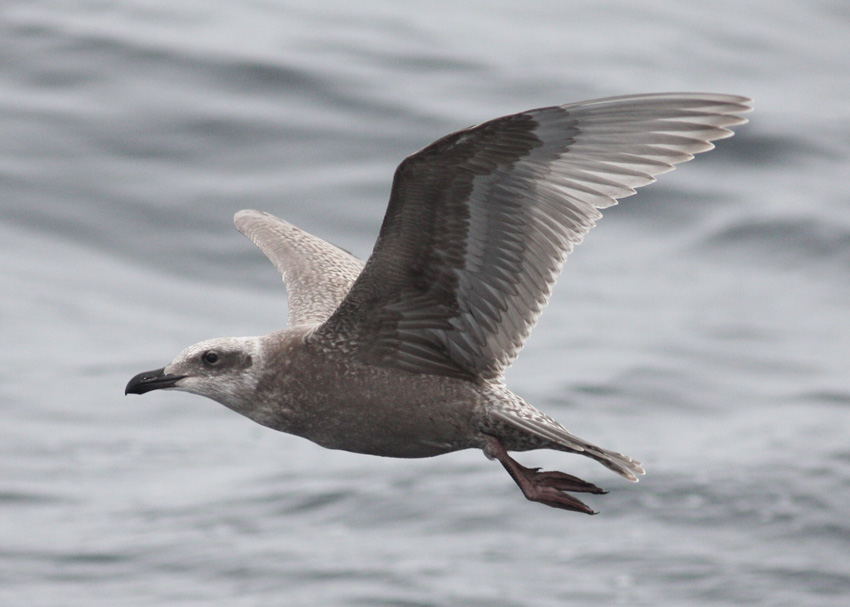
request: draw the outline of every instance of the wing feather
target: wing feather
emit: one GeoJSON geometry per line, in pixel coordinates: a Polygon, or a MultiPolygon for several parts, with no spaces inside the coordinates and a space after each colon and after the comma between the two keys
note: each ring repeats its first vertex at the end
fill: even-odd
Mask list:
{"type": "Polygon", "coordinates": [[[253,210],[242,210],[233,217],[236,228],[258,246],[280,272],[286,286],[289,297],[288,325],[319,324],[327,320],[340,304],[362,270],[363,263],[345,251],[270,214],[253,210]]]}
{"type": "Polygon", "coordinates": [[[601,217],[601,211],[697,154],[712,149],[711,141],[731,136],[730,127],[747,122],[737,114],[749,111],[749,100],[738,96],[688,93],[620,97],[533,110],[497,119],[448,135],[402,161],[396,172],[388,208],[374,252],[337,311],[314,333],[362,362],[410,371],[485,380],[498,380],[517,355],[549,297],[554,282],[568,254],[601,217]]]}

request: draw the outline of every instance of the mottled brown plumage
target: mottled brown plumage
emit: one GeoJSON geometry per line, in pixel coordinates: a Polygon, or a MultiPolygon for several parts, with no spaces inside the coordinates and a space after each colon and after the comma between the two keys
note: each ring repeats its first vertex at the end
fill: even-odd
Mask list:
{"type": "Polygon", "coordinates": [[[710,94],[664,94],[621,97],[532,110],[486,122],[444,137],[404,160],[396,171],[389,206],[374,250],[365,266],[348,253],[273,216],[256,211],[237,212],[235,226],[258,245],[281,273],[290,296],[288,328],[263,337],[213,339],[185,349],[168,367],[133,377],[126,390],[133,394],[167,387],[205,395],[268,427],[305,437],[328,448],[393,457],[425,457],[475,447],[501,462],[528,499],[568,510],[594,512],[568,492],[603,493],[598,487],[567,474],[524,468],[506,452],[548,448],[587,455],[633,482],[643,471],[638,461],[582,440],[505,388],[503,372],[513,362],[546,303],[566,257],[601,216],[600,212],[694,155],[712,148],[710,141],[730,136],[729,127],[746,122],[738,114],[750,110],[747,98],[710,94]]]}

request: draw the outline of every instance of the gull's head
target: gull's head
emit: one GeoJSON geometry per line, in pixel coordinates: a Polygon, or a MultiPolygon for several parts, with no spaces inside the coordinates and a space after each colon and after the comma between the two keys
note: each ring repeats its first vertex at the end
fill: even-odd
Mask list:
{"type": "Polygon", "coordinates": [[[125,394],[140,394],[159,389],[169,389],[189,392],[210,398],[238,412],[246,414],[257,386],[262,352],[261,339],[256,337],[241,338],[220,338],[207,340],[186,348],[169,364],[163,368],[141,373],[132,378],[126,387],[125,394]]]}

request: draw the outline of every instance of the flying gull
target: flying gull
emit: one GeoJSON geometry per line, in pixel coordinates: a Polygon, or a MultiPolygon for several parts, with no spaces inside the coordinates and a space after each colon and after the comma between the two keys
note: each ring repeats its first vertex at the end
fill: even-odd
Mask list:
{"type": "Polygon", "coordinates": [[[517,356],[546,303],[566,257],[601,216],[600,212],[695,154],[712,149],[711,141],[731,136],[730,127],[747,122],[737,114],[751,110],[748,98],[717,94],[675,93],[616,97],[532,110],[502,117],[448,135],[403,160],[395,172],[389,204],[375,247],[365,265],[348,253],[270,214],[248,209],[235,214],[235,227],[253,241],[280,271],[290,298],[287,328],[262,337],[209,339],[185,349],[166,367],[134,376],[124,393],[142,394],[157,389],[181,390],[208,397],[265,426],[306,438],[326,448],[390,457],[421,458],[475,447],[502,464],[527,499],[558,508],[591,514],[595,512],[570,493],[605,493],[598,487],[569,474],[524,467],[507,453],[545,448],[586,455],[633,482],[645,472],[638,461],[583,440],[506,388],[503,374],[517,356]]]}

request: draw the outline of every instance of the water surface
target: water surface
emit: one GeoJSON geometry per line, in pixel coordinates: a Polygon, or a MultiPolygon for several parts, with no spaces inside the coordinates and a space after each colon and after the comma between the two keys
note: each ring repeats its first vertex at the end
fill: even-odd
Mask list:
{"type": "Polygon", "coordinates": [[[850,441],[850,280],[850,199],[846,189],[850,141],[850,12],[844,3],[676,2],[394,3],[195,1],[62,2],[7,0],[0,11],[0,314],[0,602],[4,605],[363,605],[471,606],[656,605],[844,605],[850,592],[850,441]],[[501,468],[472,451],[422,461],[397,461],[326,451],[295,437],[274,433],[201,398],[165,393],[125,399],[122,387],[138,371],[163,365],[189,343],[213,336],[263,334],[284,326],[286,297],[274,269],[230,224],[239,208],[266,209],[366,258],[381,222],[394,168],[403,157],[452,130],[517,110],[609,95],[673,90],[701,90],[752,95],[758,109],[738,135],[614,208],[571,257],[549,307],[508,379],[510,387],[582,436],[644,460],[649,473],[639,485],[628,484],[591,461],[559,453],[525,453],[522,463],[568,470],[612,491],[591,501],[602,514],[589,518],[527,503],[501,468]]]}

